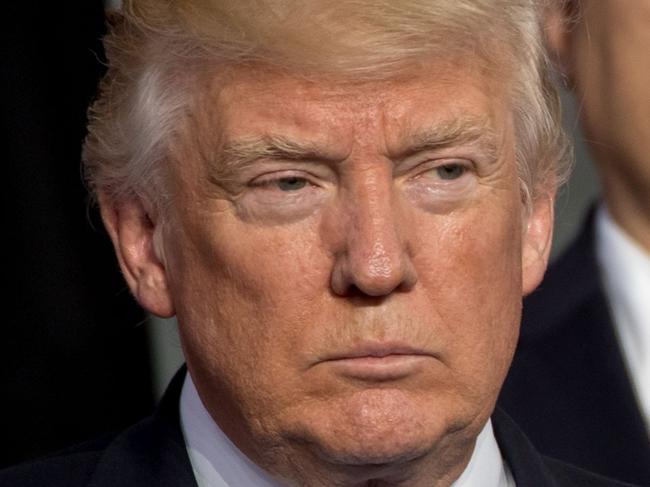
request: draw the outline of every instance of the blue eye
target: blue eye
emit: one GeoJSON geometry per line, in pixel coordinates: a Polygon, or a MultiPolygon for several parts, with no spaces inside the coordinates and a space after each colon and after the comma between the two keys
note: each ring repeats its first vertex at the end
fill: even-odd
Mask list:
{"type": "Polygon", "coordinates": [[[448,164],[437,167],[435,170],[440,179],[447,180],[452,180],[460,178],[465,172],[466,168],[459,164],[448,164]]]}
{"type": "Polygon", "coordinates": [[[288,177],[282,178],[276,181],[277,186],[280,190],[288,192],[295,191],[302,189],[307,185],[307,180],[303,178],[295,177],[288,177]]]}

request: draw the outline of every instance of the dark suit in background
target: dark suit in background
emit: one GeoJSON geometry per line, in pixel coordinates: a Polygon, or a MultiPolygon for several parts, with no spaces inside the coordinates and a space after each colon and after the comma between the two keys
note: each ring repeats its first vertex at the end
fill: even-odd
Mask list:
{"type": "Polygon", "coordinates": [[[525,300],[520,344],[500,398],[500,404],[515,420],[542,452],[599,473],[650,487],[650,443],[615,334],[612,319],[601,281],[594,246],[594,212],[592,212],[580,235],[568,250],[551,266],[538,290],[525,300]]]}
{"type": "Polygon", "coordinates": [[[85,111],[102,71],[100,38],[104,30],[101,0],[4,2],[0,23],[0,137],[2,142],[3,208],[3,282],[2,333],[0,337],[0,430],[1,434],[0,465],[8,465],[92,437],[108,430],[120,429],[149,412],[152,404],[148,357],[143,326],[136,326],[144,320],[144,313],[134,304],[116,267],[114,254],[95,211],[88,211],[87,194],[82,183],[80,153],[86,122],[85,111]]]}

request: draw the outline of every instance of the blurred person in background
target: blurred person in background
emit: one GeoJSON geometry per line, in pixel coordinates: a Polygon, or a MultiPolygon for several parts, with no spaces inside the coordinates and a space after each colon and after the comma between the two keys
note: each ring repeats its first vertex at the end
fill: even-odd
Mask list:
{"type": "Polygon", "coordinates": [[[552,265],[539,289],[525,300],[520,345],[499,402],[511,414],[543,452],[616,478],[650,486],[650,2],[643,0],[558,0],[551,14],[548,29],[548,41],[576,97],[585,136],[600,175],[603,193],[573,245],[552,265]]]}

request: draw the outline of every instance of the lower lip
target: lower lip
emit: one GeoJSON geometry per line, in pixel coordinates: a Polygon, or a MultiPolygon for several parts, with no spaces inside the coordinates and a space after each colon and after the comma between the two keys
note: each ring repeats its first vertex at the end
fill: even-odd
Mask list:
{"type": "Polygon", "coordinates": [[[368,356],[331,360],[326,363],[333,367],[337,373],[346,377],[362,380],[379,382],[403,379],[419,372],[432,357],[425,355],[393,354],[381,357],[368,356]]]}

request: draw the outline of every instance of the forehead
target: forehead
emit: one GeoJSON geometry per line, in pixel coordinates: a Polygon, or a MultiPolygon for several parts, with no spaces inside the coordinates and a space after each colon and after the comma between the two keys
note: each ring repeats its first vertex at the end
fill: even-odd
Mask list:
{"type": "Polygon", "coordinates": [[[471,67],[442,69],[431,66],[419,69],[399,79],[355,83],[332,80],[316,80],[264,70],[234,70],[223,76],[213,80],[205,109],[213,112],[212,124],[217,126],[223,143],[249,136],[284,133],[316,139],[326,144],[343,145],[380,133],[388,145],[397,144],[402,139],[415,136],[420,132],[442,126],[482,127],[497,132],[507,127],[510,118],[504,90],[485,75],[471,67]]]}

